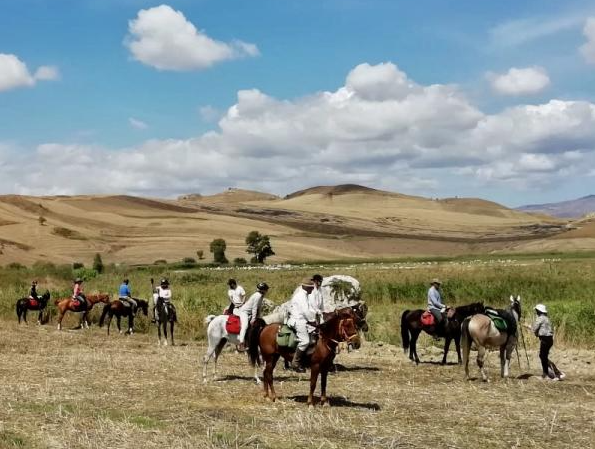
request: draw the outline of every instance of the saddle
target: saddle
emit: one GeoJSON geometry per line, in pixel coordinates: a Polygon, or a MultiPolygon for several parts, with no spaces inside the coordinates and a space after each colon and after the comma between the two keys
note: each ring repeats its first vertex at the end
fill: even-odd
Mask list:
{"type": "Polygon", "coordinates": [[[37,307],[39,306],[39,302],[38,300],[33,298],[29,298],[29,306],[32,308],[37,307]]]}
{"type": "MultiPolygon", "coordinates": [[[[298,344],[297,336],[294,329],[285,324],[282,324],[279,329],[276,340],[278,346],[286,348],[290,350],[295,350],[298,344]]],[[[306,354],[311,354],[318,339],[318,332],[309,333],[310,341],[306,354]]]]}
{"type": "Polygon", "coordinates": [[[228,315],[228,318],[226,322],[226,330],[228,334],[239,334],[240,332],[241,326],[241,322],[239,317],[235,315],[228,315]]]}
{"type": "Polygon", "coordinates": [[[486,306],[485,313],[492,321],[497,329],[502,332],[506,332],[510,335],[516,334],[517,328],[516,322],[514,318],[511,313],[505,310],[489,308],[486,306]]]}

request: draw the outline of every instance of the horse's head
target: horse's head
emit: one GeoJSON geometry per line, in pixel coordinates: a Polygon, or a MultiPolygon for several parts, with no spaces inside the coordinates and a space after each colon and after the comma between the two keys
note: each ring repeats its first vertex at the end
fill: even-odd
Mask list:
{"type": "Polygon", "coordinates": [[[40,302],[44,305],[46,305],[48,302],[50,298],[50,294],[49,290],[45,290],[47,291],[40,297],[40,302]]]}
{"type": "Polygon", "coordinates": [[[520,295],[515,296],[511,295],[510,298],[510,310],[516,313],[517,317],[517,320],[520,320],[521,316],[521,299],[520,295]]]}
{"type": "Polygon", "coordinates": [[[148,302],[142,299],[139,299],[137,300],[138,310],[141,310],[144,315],[147,316],[148,316],[148,302]]]}
{"type": "Polygon", "coordinates": [[[353,311],[356,318],[355,322],[356,326],[359,331],[368,332],[369,328],[366,318],[367,317],[368,307],[364,301],[360,301],[359,303],[351,307],[352,311],[353,311]]]}
{"type": "Polygon", "coordinates": [[[346,307],[326,315],[329,319],[320,325],[321,336],[326,338],[336,343],[345,342],[357,350],[361,345],[361,341],[356,323],[357,319],[356,315],[351,307],[346,307]]]}

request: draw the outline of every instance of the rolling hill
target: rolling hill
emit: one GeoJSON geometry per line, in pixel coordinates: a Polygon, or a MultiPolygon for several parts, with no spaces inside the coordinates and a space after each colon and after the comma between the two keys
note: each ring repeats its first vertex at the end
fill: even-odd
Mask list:
{"type": "Polygon", "coordinates": [[[217,237],[227,240],[227,258],[246,257],[244,238],[250,231],[257,230],[270,235],[277,255],[270,261],[317,260],[463,254],[523,250],[537,251],[541,248],[566,247],[570,238],[587,249],[595,246],[589,223],[579,224],[576,230],[568,232],[567,221],[512,210],[493,202],[470,198],[430,199],[383,191],[355,185],[313,187],[281,198],[271,194],[235,189],[208,196],[190,194],[171,200],[120,195],[34,197],[10,195],[0,196],[0,264],[15,262],[29,264],[41,259],[58,263],[89,262],[95,253],[101,253],[105,262],[148,263],[161,259],[176,261],[184,257],[196,257],[196,250],[202,250],[209,260],[209,243],[217,237]]]}
{"type": "Polygon", "coordinates": [[[525,212],[540,213],[562,218],[579,218],[591,213],[595,213],[595,195],[590,195],[578,199],[554,203],[520,206],[517,210],[525,212]]]}

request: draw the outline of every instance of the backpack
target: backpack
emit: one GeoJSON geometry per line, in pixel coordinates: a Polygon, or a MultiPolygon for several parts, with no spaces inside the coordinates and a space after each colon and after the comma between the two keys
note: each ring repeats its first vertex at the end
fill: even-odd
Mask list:
{"type": "Polygon", "coordinates": [[[226,323],[226,330],[228,334],[239,334],[241,329],[241,322],[239,317],[235,315],[229,315],[227,320],[226,323]]]}
{"type": "Polygon", "coordinates": [[[281,347],[286,347],[290,349],[296,348],[298,343],[296,335],[294,331],[288,326],[284,324],[284,325],[280,326],[277,336],[277,345],[281,347]]]}

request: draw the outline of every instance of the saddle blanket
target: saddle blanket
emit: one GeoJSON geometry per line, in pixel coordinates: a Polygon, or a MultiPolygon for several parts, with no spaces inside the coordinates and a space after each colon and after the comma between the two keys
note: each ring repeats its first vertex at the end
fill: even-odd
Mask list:
{"type": "Polygon", "coordinates": [[[241,329],[241,322],[239,317],[235,315],[229,315],[229,316],[226,322],[226,330],[228,334],[239,334],[241,329]]]}
{"type": "Polygon", "coordinates": [[[39,302],[37,300],[30,298],[29,301],[29,306],[32,307],[37,307],[39,306],[39,302]]]}
{"type": "Polygon", "coordinates": [[[486,315],[491,319],[495,326],[499,331],[507,331],[508,329],[508,325],[506,319],[505,319],[499,315],[498,311],[497,311],[493,309],[486,309],[486,315]]]}
{"type": "Polygon", "coordinates": [[[422,313],[421,317],[421,321],[422,325],[427,326],[433,326],[435,323],[435,319],[432,313],[428,311],[426,311],[422,313]]]}

